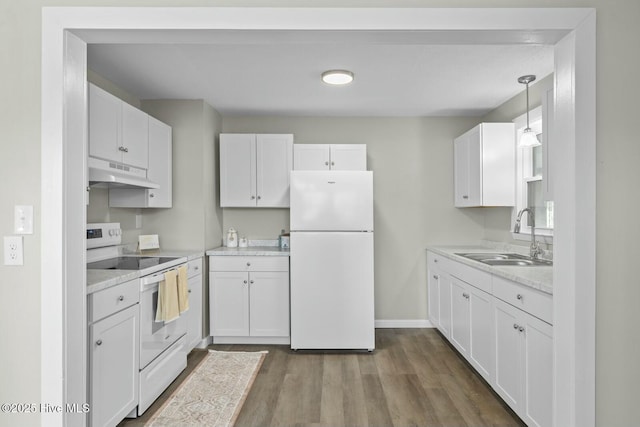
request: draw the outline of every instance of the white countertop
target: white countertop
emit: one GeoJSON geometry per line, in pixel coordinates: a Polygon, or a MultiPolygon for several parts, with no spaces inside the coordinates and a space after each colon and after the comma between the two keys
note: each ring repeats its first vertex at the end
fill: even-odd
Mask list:
{"type": "MultiPolygon", "coordinates": [[[[125,270],[99,270],[87,269],[87,295],[91,294],[104,289],[135,279],[139,278],[139,271],[125,270]]],[[[183,251],[161,250],[160,251],[146,252],[142,254],[138,253],[124,253],[124,255],[156,256],[183,257],[190,261],[204,256],[203,252],[191,251],[183,251]]]]}
{"type": "Polygon", "coordinates": [[[277,246],[251,246],[244,248],[240,248],[220,247],[206,251],[206,256],[289,256],[290,252],[289,249],[282,249],[277,246]]]}
{"type": "MultiPolygon", "coordinates": [[[[492,266],[457,255],[455,253],[496,253],[515,252],[522,253],[523,249],[519,248],[513,247],[508,250],[500,249],[477,245],[465,246],[428,246],[427,250],[461,263],[476,268],[529,287],[536,289],[549,294],[553,294],[553,266],[492,266]]],[[[529,248],[524,248],[525,251],[529,248]]]]}

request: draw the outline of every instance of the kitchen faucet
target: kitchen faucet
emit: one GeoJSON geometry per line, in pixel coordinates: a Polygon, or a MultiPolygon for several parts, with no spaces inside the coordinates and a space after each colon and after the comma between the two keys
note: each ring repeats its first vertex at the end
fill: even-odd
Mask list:
{"type": "Polygon", "coordinates": [[[535,238],[535,217],[533,207],[523,209],[518,213],[516,221],[514,228],[514,233],[519,233],[521,226],[521,218],[524,212],[528,212],[529,216],[531,232],[530,257],[533,259],[538,259],[542,251],[538,243],[535,238]]]}

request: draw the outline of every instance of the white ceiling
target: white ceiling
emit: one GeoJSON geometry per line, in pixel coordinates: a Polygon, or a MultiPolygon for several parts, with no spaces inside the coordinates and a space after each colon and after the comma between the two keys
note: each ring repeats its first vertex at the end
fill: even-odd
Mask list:
{"type": "Polygon", "coordinates": [[[520,75],[535,74],[540,79],[553,71],[553,42],[559,35],[522,34],[501,44],[499,34],[458,34],[407,32],[364,32],[227,31],[205,38],[139,36],[135,44],[89,44],[89,68],[140,99],[203,99],[224,115],[375,116],[482,116],[525,89],[517,80],[520,75]],[[355,81],[349,86],[333,87],[320,82],[322,71],[335,68],[351,70],[355,75],[355,81]]]}

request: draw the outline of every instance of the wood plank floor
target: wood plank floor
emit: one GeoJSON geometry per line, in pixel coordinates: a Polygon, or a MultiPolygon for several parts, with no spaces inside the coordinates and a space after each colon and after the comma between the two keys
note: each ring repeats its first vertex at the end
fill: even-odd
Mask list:
{"type": "MultiPolygon", "coordinates": [[[[376,329],[376,351],[372,353],[294,352],[285,346],[214,345],[209,347],[219,350],[253,351],[264,350],[269,351],[236,422],[235,427],[254,426],[438,426],[524,426],[520,419],[504,404],[484,381],[450,346],[435,329],[376,329]]],[[[205,351],[194,351],[189,355],[188,368],[140,419],[121,422],[122,427],[140,426],[157,410],[179,383],[205,355],[205,351]]]]}

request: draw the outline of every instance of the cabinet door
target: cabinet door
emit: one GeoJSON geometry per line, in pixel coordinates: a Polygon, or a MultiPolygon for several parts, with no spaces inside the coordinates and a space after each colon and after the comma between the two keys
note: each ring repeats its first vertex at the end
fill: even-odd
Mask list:
{"type": "Polygon", "coordinates": [[[332,144],[330,147],[330,164],[332,170],[358,170],[365,171],[367,170],[366,159],[366,144],[332,144]]]}
{"type": "Polygon", "coordinates": [[[440,291],[439,308],[440,318],[439,329],[445,337],[450,338],[452,321],[451,312],[451,277],[441,272],[440,277],[440,291]]]}
{"type": "Polygon", "coordinates": [[[293,166],[294,170],[330,170],[330,146],[327,144],[293,144],[294,155],[293,166]]]}
{"type": "Polygon", "coordinates": [[[138,378],[139,347],[138,340],[139,306],[136,304],[128,308],[91,325],[89,329],[90,381],[91,423],[92,427],[107,426],[116,426],[138,403],[138,378]]]}
{"type": "Polygon", "coordinates": [[[469,162],[468,139],[468,135],[466,134],[454,139],[454,203],[456,207],[464,207],[469,206],[469,162]]]}
{"type": "Polygon", "coordinates": [[[428,301],[429,319],[434,327],[439,327],[440,321],[440,312],[439,308],[440,292],[440,271],[436,269],[428,269],[427,273],[428,277],[428,301]]]}
{"type": "Polygon", "coordinates": [[[148,197],[148,207],[163,208],[172,208],[172,128],[156,119],[149,116],[149,161],[147,175],[149,180],[160,185],[161,188],[146,190],[148,197]]]}
{"type": "Polygon", "coordinates": [[[468,354],[470,336],[469,325],[469,297],[468,285],[461,281],[455,278],[451,278],[451,342],[466,358],[468,354]]]}
{"type": "Polygon", "coordinates": [[[553,383],[553,327],[549,324],[542,321],[530,315],[525,314],[522,333],[524,337],[524,383],[525,387],[524,396],[525,397],[523,411],[521,416],[528,426],[552,427],[553,383]]]}
{"type": "Polygon", "coordinates": [[[261,336],[284,337],[289,336],[289,278],[287,272],[253,272],[249,274],[250,282],[250,336],[261,336]]]}
{"type": "Polygon", "coordinates": [[[202,291],[202,275],[198,274],[188,279],[189,297],[188,321],[186,343],[187,341],[187,351],[189,351],[199,344],[202,339],[202,300],[203,296],[202,291]]]}
{"type": "Polygon", "coordinates": [[[469,360],[472,365],[485,379],[489,383],[493,382],[494,364],[493,302],[493,296],[485,292],[472,286],[468,286],[469,302],[470,337],[469,352],[469,360]]]}
{"type": "Polygon", "coordinates": [[[256,207],[256,147],[254,134],[220,134],[220,207],[256,207]]]}
{"type": "Polygon", "coordinates": [[[494,389],[513,410],[519,413],[522,400],[523,391],[521,374],[522,370],[521,339],[519,328],[521,324],[521,311],[495,298],[494,299],[495,357],[495,384],[494,389]]]}
{"type": "Polygon", "coordinates": [[[259,134],[256,136],[257,180],[257,207],[289,207],[289,177],[293,163],[292,159],[293,153],[293,135],[287,134],[283,135],[273,134],[259,134]]]}
{"type": "Polygon", "coordinates": [[[480,126],[477,126],[458,138],[454,139],[454,168],[455,206],[459,207],[482,206],[482,146],[481,141],[480,126]]]}
{"type": "Polygon", "coordinates": [[[122,158],[122,153],[119,149],[120,146],[121,106],[122,101],[93,84],[89,84],[89,155],[95,157],[113,161],[120,162],[122,158]]]}
{"type": "Polygon", "coordinates": [[[248,273],[244,272],[211,272],[210,279],[210,330],[212,336],[249,336],[249,296],[248,273]]]}
{"type": "Polygon", "coordinates": [[[149,154],[148,141],[149,136],[148,127],[148,115],[142,111],[124,102],[121,102],[122,114],[122,141],[123,151],[122,162],[132,166],[144,169],[148,169],[148,152],[149,154]]]}

